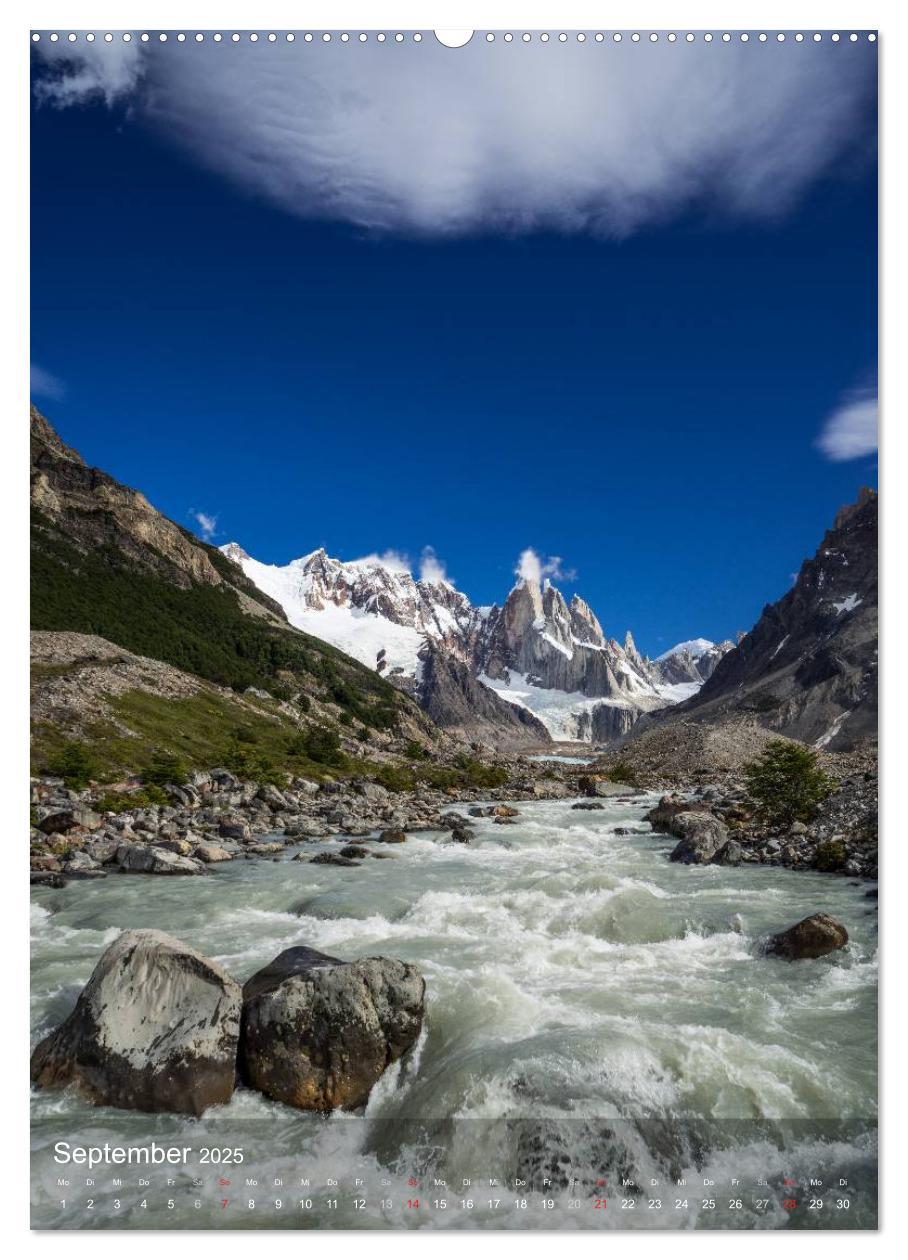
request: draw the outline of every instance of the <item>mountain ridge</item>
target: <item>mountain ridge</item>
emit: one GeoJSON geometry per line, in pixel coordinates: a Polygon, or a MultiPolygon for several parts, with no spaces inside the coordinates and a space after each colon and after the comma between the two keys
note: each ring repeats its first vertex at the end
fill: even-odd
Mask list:
{"type": "MultiPolygon", "coordinates": [[[[454,674],[464,683],[459,667],[450,664],[440,693],[433,678],[431,700],[424,693],[424,651],[427,644],[468,669],[483,691],[492,691],[501,703],[525,709],[553,738],[607,741],[627,731],[641,715],[686,698],[701,683],[730,644],[710,645],[698,665],[667,652],[656,663],[640,655],[629,630],[623,642],[607,637],[595,612],[577,593],[568,601],[551,581],[520,577],[501,605],[477,607],[449,581],[416,578],[401,562],[377,556],[346,562],[330,557],[322,547],[282,566],[263,564],[234,542],[220,548],[257,586],[280,604],[291,623],[311,634],[322,636],[416,697],[441,722],[463,729],[462,685],[453,685],[454,674]],[[447,717],[440,706],[441,694],[451,697],[453,710],[447,717]]],[[[474,700],[488,718],[489,701],[473,688],[474,700]]],[[[504,722],[514,735],[512,719],[504,722]]]]}

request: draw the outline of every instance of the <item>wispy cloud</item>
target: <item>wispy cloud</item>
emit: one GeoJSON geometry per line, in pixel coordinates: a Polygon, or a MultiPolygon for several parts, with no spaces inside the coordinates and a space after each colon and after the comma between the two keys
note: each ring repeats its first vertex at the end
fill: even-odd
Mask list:
{"type": "Polygon", "coordinates": [[[777,216],[833,166],[849,168],[869,130],[874,74],[873,49],[864,44],[658,44],[533,43],[514,48],[477,40],[454,52],[427,40],[418,46],[280,43],[126,44],[37,45],[46,62],[35,89],[39,99],[59,107],[93,99],[124,104],[210,167],[249,191],[301,216],[346,221],[374,231],[433,234],[550,229],[619,237],[694,209],[716,216],[777,216]]]}
{"type": "Polygon", "coordinates": [[[439,559],[433,547],[427,545],[422,552],[420,560],[419,576],[420,580],[430,583],[449,582],[454,581],[448,576],[444,562],[439,559]]]}
{"type": "Polygon", "coordinates": [[[51,373],[32,362],[30,366],[30,391],[32,396],[54,399],[62,399],[66,392],[65,384],[51,373]]]}
{"type": "Polygon", "coordinates": [[[515,571],[516,576],[526,581],[539,583],[546,578],[552,578],[557,580],[572,581],[576,576],[576,571],[564,567],[562,558],[558,556],[542,557],[532,548],[527,548],[520,554],[515,571]]]}
{"type": "Polygon", "coordinates": [[[217,530],[218,516],[199,511],[192,510],[190,513],[198,528],[201,536],[206,542],[210,542],[216,536],[217,530]]]}
{"type": "Polygon", "coordinates": [[[838,408],[829,416],[817,441],[817,445],[830,461],[842,462],[874,454],[878,448],[878,404],[877,389],[875,385],[850,392],[838,408]]]}

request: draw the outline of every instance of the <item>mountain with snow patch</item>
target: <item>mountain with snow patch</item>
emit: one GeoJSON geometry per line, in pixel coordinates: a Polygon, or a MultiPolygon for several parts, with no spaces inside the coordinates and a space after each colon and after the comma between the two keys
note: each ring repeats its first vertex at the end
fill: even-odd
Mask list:
{"type": "Polygon", "coordinates": [[[629,631],[622,643],[606,636],[594,611],[576,594],[569,603],[550,581],[521,577],[501,606],[477,607],[445,578],[418,579],[396,558],[373,556],[343,563],[319,549],[284,566],[261,564],[234,542],[220,548],[260,590],[280,604],[291,624],[336,646],[414,696],[438,723],[467,737],[491,739],[496,730],[506,744],[539,743],[549,738],[604,743],[628,731],[641,715],[692,697],[730,645],[692,639],[653,662],[640,655],[629,631]]]}
{"type": "Polygon", "coordinates": [[[767,604],[755,626],[717,665],[698,693],[671,718],[715,722],[744,714],[783,735],[838,752],[876,739],[878,716],[878,500],[875,491],[864,488],[855,503],[841,508],[814,556],[804,561],[791,589],[773,604],[767,604]]]}

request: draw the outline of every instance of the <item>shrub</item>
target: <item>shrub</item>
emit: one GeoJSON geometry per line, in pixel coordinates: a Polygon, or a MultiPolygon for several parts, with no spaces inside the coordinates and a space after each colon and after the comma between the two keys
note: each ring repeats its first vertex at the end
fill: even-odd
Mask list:
{"type": "Polygon", "coordinates": [[[344,763],[344,756],[340,746],[340,740],[337,731],[321,726],[314,726],[304,733],[294,742],[297,755],[303,755],[316,762],[338,766],[344,763]]]}
{"type": "Polygon", "coordinates": [[[379,767],[373,775],[374,781],[391,791],[411,791],[415,785],[415,780],[411,771],[404,766],[386,764],[379,767]]]}
{"type": "Polygon", "coordinates": [[[773,825],[785,826],[797,821],[807,821],[821,802],[833,792],[834,784],[818,765],[818,754],[816,750],[784,740],[771,740],[758,758],[744,767],[744,777],[750,794],[759,804],[763,813],[773,825]]]}
{"type": "Polygon", "coordinates": [[[832,871],[841,869],[845,862],[847,856],[844,844],[838,840],[828,840],[822,842],[817,846],[815,862],[817,869],[824,871],[832,871]]]}
{"type": "Polygon", "coordinates": [[[608,779],[613,782],[627,784],[635,787],[637,782],[635,769],[627,762],[619,759],[612,767],[608,773],[608,779]]]}
{"type": "Polygon", "coordinates": [[[145,770],[142,777],[145,784],[163,786],[167,784],[179,784],[187,780],[189,772],[186,764],[178,755],[162,750],[155,750],[152,755],[150,764],[145,770]]]}
{"type": "Polygon", "coordinates": [[[62,777],[67,787],[73,790],[80,790],[86,787],[91,779],[97,776],[98,770],[96,759],[90,748],[81,741],[71,740],[62,745],[56,753],[48,758],[46,768],[50,774],[62,777]]]}

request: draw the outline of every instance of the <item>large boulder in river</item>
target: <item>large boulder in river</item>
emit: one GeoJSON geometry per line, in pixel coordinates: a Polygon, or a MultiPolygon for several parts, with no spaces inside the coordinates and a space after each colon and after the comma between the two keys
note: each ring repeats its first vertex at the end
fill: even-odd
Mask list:
{"type": "Polygon", "coordinates": [[[215,963],[167,934],[151,930],[125,931],[102,955],[68,1019],[34,1048],[30,1077],[39,1088],[73,1084],[94,1103],[147,1112],[173,1112],[201,1115],[209,1106],[227,1102],[233,1094],[242,1002],[241,986],[215,963]]]}
{"type": "Polygon", "coordinates": [[[689,811],[677,813],[672,820],[672,833],[683,837],[668,857],[671,861],[687,864],[709,864],[724,847],[728,840],[728,830],[722,821],[709,813],[689,811]]]}
{"type": "Polygon", "coordinates": [[[786,958],[790,960],[819,958],[844,947],[849,939],[847,931],[839,921],[825,913],[816,913],[785,930],[770,937],[765,944],[765,953],[786,958]]]}
{"type": "Polygon", "coordinates": [[[399,1059],[418,1039],[424,1013],[425,982],[418,968],[393,959],[372,957],[348,963],[301,946],[286,950],[247,981],[243,991],[244,1004],[239,1061],[243,1080],[269,1097],[302,1110],[321,1111],[362,1106],[387,1067],[399,1059]]]}

